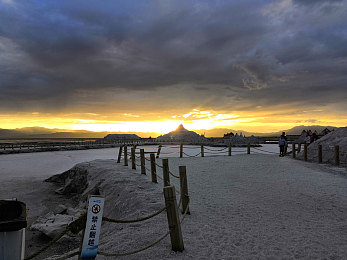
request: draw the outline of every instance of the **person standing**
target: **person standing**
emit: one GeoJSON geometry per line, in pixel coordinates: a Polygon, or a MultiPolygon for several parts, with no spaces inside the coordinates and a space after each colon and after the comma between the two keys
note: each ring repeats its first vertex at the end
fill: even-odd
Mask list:
{"type": "Polygon", "coordinates": [[[287,141],[285,136],[282,132],[282,135],[281,135],[279,140],[280,154],[279,156],[282,157],[284,156],[285,146],[287,145],[287,141]]]}

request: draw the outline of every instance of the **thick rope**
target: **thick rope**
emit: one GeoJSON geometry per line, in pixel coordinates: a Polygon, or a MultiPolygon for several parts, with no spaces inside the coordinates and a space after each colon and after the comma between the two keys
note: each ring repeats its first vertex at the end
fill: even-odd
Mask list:
{"type": "Polygon", "coordinates": [[[206,150],[215,152],[222,151],[226,150],[228,147],[226,147],[221,149],[213,150],[215,149],[210,149],[206,147],[203,148],[206,149],[206,150]]]}
{"type": "Polygon", "coordinates": [[[226,152],[224,151],[216,152],[206,151],[205,154],[226,154],[226,152]]]}
{"type": "Polygon", "coordinates": [[[98,254],[108,257],[115,257],[126,256],[138,253],[142,251],[148,250],[147,249],[152,247],[157,244],[165,238],[172,232],[170,231],[169,231],[161,237],[159,239],[152,243],[140,249],[135,250],[130,252],[122,253],[108,253],[101,251],[98,252],[98,254]]]}
{"type": "Polygon", "coordinates": [[[71,257],[79,255],[81,252],[82,251],[76,251],[78,252],[74,252],[69,254],[62,257],[57,257],[56,259],[53,255],[53,259],[51,256],[50,260],[63,260],[71,258],[71,257]]]}
{"type": "Polygon", "coordinates": [[[69,231],[70,231],[75,234],[76,234],[85,227],[85,225],[87,215],[85,211],[80,217],[69,224],[63,232],[62,232],[55,238],[42,248],[32,255],[26,258],[25,259],[25,260],[29,260],[34,258],[41,254],[41,253],[45,251],[51,246],[55,243],[69,231]]]}
{"type": "Polygon", "coordinates": [[[55,238],[47,244],[42,248],[32,255],[26,258],[25,259],[25,260],[29,260],[32,259],[36,257],[45,251],[55,243],[66,234],[69,230],[67,227],[63,232],[62,232],[55,238]]]}
{"type": "Polygon", "coordinates": [[[187,154],[184,152],[183,153],[183,154],[189,157],[196,157],[200,155],[201,153],[200,151],[198,154],[191,156],[187,154]]]}
{"type": "Polygon", "coordinates": [[[174,174],[170,171],[169,170],[169,174],[174,177],[179,179],[180,177],[174,174]]]}
{"type": "Polygon", "coordinates": [[[277,152],[273,152],[264,150],[259,148],[253,147],[254,149],[265,152],[272,154],[277,154],[277,152]]]}
{"type": "Polygon", "coordinates": [[[168,155],[177,154],[179,152],[175,152],[167,153],[161,152],[161,154],[168,155]]]}
{"type": "Polygon", "coordinates": [[[102,218],[103,221],[114,223],[134,223],[144,221],[156,216],[160,214],[161,213],[166,210],[166,207],[163,207],[163,208],[156,212],[148,216],[137,219],[131,220],[121,220],[113,219],[105,217],[102,218]]]}

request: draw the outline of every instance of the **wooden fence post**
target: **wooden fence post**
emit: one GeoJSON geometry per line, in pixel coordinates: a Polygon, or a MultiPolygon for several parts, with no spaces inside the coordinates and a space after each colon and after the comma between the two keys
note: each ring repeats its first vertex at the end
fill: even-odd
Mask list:
{"type": "Polygon", "coordinates": [[[162,145],[160,144],[158,148],[156,159],[157,157],[158,159],[161,151],[162,145]]]}
{"type": "Polygon", "coordinates": [[[247,148],[247,154],[250,154],[250,143],[248,143],[247,148]]]}
{"type": "Polygon", "coordinates": [[[304,147],[304,161],[307,161],[307,145],[305,142],[304,147]]]}
{"type": "Polygon", "coordinates": [[[155,158],[155,154],[153,153],[150,154],[151,168],[151,172],[152,182],[157,183],[156,167],[155,158]]]}
{"type": "Polygon", "coordinates": [[[190,214],[189,205],[189,201],[188,188],[186,172],[186,166],[179,166],[180,185],[180,192],[182,204],[182,213],[184,213],[187,209],[187,214],[190,214]]]}
{"type": "Polygon", "coordinates": [[[146,174],[145,162],[145,158],[144,149],[140,149],[140,153],[141,169],[141,174],[146,174]]]}
{"type": "Polygon", "coordinates": [[[295,144],[296,143],[292,143],[292,157],[295,158],[296,158],[295,144]]]}
{"type": "Polygon", "coordinates": [[[180,158],[184,157],[183,156],[183,145],[181,142],[180,147],[180,158]]]}
{"type": "Polygon", "coordinates": [[[228,152],[228,156],[231,156],[232,148],[231,149],[231,144],[229,144],[228,152]]]}
{"type": "Polygon", "coordinates": [[[128,166],[128,160],[127,151],[127,147],[125,144],[124,149],[124,166],[128,166]]]}
{"type": "Polygon", "coordinates": [[[168,159],[162,159],[163,173],[164,187],[169,186],[170,186],[170,182],[169,171],[168,159]]]}
{"type": "Polygon", "coordinates": [[[321,163],[322,163],[322,145],[318,145],[318,162],[321,163]]]}
{"type": "Polygon", "coordinates": [[[179,217],[176,198],[175,190],[174,186],[169,186],[163,188],[165,200],[165,204],[167,208],[167,216],[169,228],[171,232],[170,233],[171,242],[173,251],[178,251],[182,252],[184,250],[184,246],[179,217]]]}
{"type": "Polygon", "coordinates": [[[135,157],[136,159],[135,154],[135,148],[133,148],[135,147],[131,148],[131,155],[132,165],[132,169],[136,169],[136,162],[135,159],[136,161],[135,157]]]}
{"type": "Polygon", "coordinates": [[[204,157],[204,146],[205,145],[201,144],[201,157],[204,157]]]}
{"type": "Polygon", "coordinates": [[[119,149],[119,151],[117,163],[120,163],[122,152],[122,150],[123,146],[120,146],[119,149]]]}
{"type": "Polygon", "coordinates": [[[335,146],[334,149],[334,162],[336,166],[339,166],[340,162],[339,153],[339,146],[335,146]]]}

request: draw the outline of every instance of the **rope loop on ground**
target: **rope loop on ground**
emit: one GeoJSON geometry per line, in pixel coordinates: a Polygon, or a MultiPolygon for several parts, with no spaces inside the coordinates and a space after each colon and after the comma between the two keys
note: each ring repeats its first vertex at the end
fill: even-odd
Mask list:
{"type": "Polygon", "coordinates": [[[144,251],[152,247],[157,244],[165,238],[171,233],[171,230],[170,230],[162,236],[160,238],[154,242],[140,249],[135,250],[130,252],[122,253],[107,253],[102,251],[98,251],[98,254],[108,257],[115,257],[126,256],[138,253],[142,251],[144,251]]]}
{"type": "Polygon", "coordinates": [[[167,207],[163,207],[163,208],[156,212],[148,216],[137,219],[131,220],[121,220],[113,219],[105,217],[102,218],[103,221],[114,223],[134,223],[144,221],[154,217],[158,215],[167,209],[165,208],[167,207]]]}

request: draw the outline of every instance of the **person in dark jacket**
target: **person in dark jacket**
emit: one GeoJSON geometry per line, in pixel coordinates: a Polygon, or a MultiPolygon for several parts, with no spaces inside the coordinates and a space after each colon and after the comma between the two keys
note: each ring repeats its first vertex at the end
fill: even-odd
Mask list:
{"type": "Polygon", "coordinates": [[[285,146],[287,145],[287,141],[285,136],[283,133],[280,137],[279,142],[280,151],[280,155],[278,156],[282,157],[284,156],[285,146]]]}

